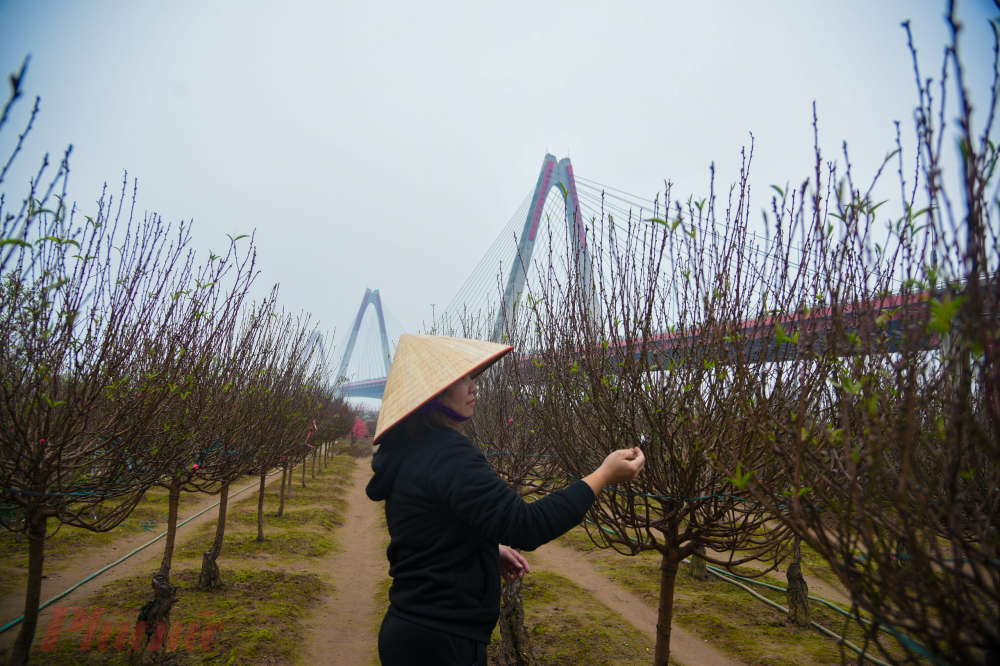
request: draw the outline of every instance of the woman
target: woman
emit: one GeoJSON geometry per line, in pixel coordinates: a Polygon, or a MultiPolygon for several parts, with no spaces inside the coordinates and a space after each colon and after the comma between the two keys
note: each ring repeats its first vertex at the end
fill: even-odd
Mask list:
{"type": "Polygon", "coordinates": [[[579,525],[603,486],[635,479],[644,466],[644,456],[638,448],[612,452],[594,473],[529,505],[492,471],[483,453],[454,428],[474,415],[476,386],[473,378],[510,351],[513,347],[486,342],[439,336],[402,335],[386,384],[374,441],[380,446],[371,463],[375,473],[366,490],[370,500],[384,501],[390,540],[387,552],[393,582],[389,592],[390,605],[380,629],[378,645],[382,666],[423,665],[486,666],[486,647],[500,612],[500,578],[514,580],[529,572],[528,562],[511,547],[532,550],[579,525]]]}

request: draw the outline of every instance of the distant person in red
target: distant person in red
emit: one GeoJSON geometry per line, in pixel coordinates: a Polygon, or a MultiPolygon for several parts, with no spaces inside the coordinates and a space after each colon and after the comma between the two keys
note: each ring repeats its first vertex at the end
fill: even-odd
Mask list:
{"type": "Polygon", "coordinates": [[[374,440],[379,446],[371,464],[375,473],[366,490],[370,500],[384,501],[390,540],[387,552],[393,582],[389,592],[390,605],[379,631],[378,648],[382,666],[486,666],[486,648],[500,613],[500,580],[517,580],[530,570],[527,562],[514,548],[533,550],[580,523],[603,486],[632,480],[640,473],[646,460],[638,448],[613,451],[595,472],[568,487],[529,504],[492,471],[483,453],[454,428],[475,413],[476,376],[513,349],[509,346],[481,341],[437,336],[402,335],[387,380],[374,440]]]}

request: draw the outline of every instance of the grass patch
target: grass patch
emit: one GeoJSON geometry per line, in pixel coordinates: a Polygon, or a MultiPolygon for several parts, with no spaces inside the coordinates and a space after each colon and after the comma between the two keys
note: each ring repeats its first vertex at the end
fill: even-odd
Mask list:
{"type": "MultiPolygon", "coordinates": [[[[177,636],[175,649],[167,651],[176,653],[181,663],[192,665],[211,664],[267,664],[278,666],[295,663],[303,652],[303,620],[308,612],[321,598],[325,584],[315,575],[245,568],[229,571],[222,590],[210,592],[196,592],[197,570],[189,569],[175,571],[171,581],[180,587],[178,601],[171,614],[173,636],[168,634],[167,645],[177,636]],[[206,641],[207,649],[201,649],[209,623],[218,623],[206,641]],[[198,625],[192,636],[193,650],[185,647],[194,622],[198,625]]],[[[85,664],[116,666],[128,663],[128,647],[138,610],[150,595],[149,575],[140,575],[111,582],[86,601],[83,608],[93,622],[98,608],[104,609],[96,621],[100,624],[90,650],[80,651],[85,631],[69,632],[72,614],[66,617],[63,630],[53,650],[32,650],[32,664],[70,665],[85,664]],[[115,646],[119,633],[126,637],[124,650],[119,651],[115,646]],[[103,649],[99,649],[103,637],[103,649]]],[[[34,648],[40,647],[45,631],[39,630],[34,648]]]]}
{"type": "MultiPolygon", "coordinates": [[[[802,629],[790,624],[783,613],[764,604],[741,589],[710,576],[709,581],[698,581],[689,572],[686,565],[682,564],[677,576],[675,591],[674,622],[744,662],[764,666],[793,666],[797,664],[842,664],[841,647],[812,628],[802,629]]],[[[580,551],[595,570],[603,573],[653,607],[658,603],[660,555],[655,552],[645,552],[635,557],[625,557],[611,551],[596,548],[582,528],[576,527],[558,540],[561,544],[580,551]]],[[[854,623],[822,605],[813,603],[810,611],[813,620],[860,646],[864,641],[861,629],[854,623]]],[[[755,592],[784,606],[786,602],[784,593],[757,586],[749,585],[755,592]]],[[[783,578],[765,577],[765,582],[785,586],[783,578]]],[[[736,568],[737,573],[753,573],[752,569],[736,568]]],[[[850,659],[857,658],[853,652],[846,651],[850,659]]]]}
{"type": "MultiPolygon", "coordinates": [[[[291,531],[273,530],[265,533],[265,541],[259,543],[256,539],[256,531],[227,530],[220,560],[263,560],[287,563],[326,556],[338,548],[337,541],[331,536],[303,529],[291,531]]],[[[201,561],[202,553],[207,550],[214,535],[214,524],[212,536],[204,535],[191,537],[176,548],[173,556],[175,561],[201,561]]]]}
{"type": "MultiPolygon", "coordinates": [[[[269,527],[300,527],[309,526],[330,530],[342,525],[344,513],[348,504],[338,496],[328,500],[328,506],[316,508],[286,510],[282,516],[269,515],[265,514],[265,530],[269,527]]],[[[252,529],[256,532],[257,522],[256,506],[249,508],[240,507],[227,513],[227,527],[252,529]]],[[[213,535],[215,527],[213,523],[212,529],[213,535]]]]}
{"type": "MultiPolygon", "coordinates": [[[[533,641],[539,663],[551,666],[586,664],[591,666],[622,665],[631,666],[648,665],[652,660],[654,647],[653,642],[606,606],[568,579],[550,572],[535,572],[525,578],[522,592],[525,614],[525,624],[533,641]]],[[[496,628],[489,650],[491,658],[495,659],[500,635],[496,628]]]]}

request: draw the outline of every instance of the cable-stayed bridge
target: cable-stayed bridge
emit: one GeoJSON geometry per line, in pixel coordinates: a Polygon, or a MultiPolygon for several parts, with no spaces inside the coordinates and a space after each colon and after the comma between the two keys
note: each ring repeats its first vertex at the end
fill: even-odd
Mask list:
{"type": "MultiPolygon", "coordinates": [[[[590,248],[589,225],[600,219],[639,223],[657,212],[662,203],[644,199],[581,177],[575,173],[570,159],[546,154],[536,182],[466,281],[434,324],[440,330],[457,330],[459,321],[470,315],[492,317],[492,321],[482,321],[480,334],[499,341],[504,318],[511,318],[513,308],[520,295],[544,277],[541,273],[558,264],[562,275],[575,271],[587,286],[594,285],[594,252],[615,252],[614,239],[602,248],[590,248]]],[[[378,290],[369,290],[365,294],[346,342],[337,375],[346,379],[345,390],[352,397],[381,398],[395,343],[404,330],[383,305],[378,290]]],[[[617,227],[612,223],[612,236],[627,234],[627,223],[617,227]]]]}
{"type": "Polygon", "coordinates": [[[379,290],[367,289],[350,331],[336,374],[338,378],[347,378],[345,393],[353,397],[381,398],[392,359],[392,351],[399,338],[405,331],[388,310],[383,307],[379,290]],[[369,309],[373,311],[371,315],[366,317],[369,309]]]}
{"type": "MultiPolygon", "coordinates": [[[[658,227],[650,218],[666,218],[663,201],[644,199],[575,175],[570,159],[546,154],[537,181],[461,288],[434,324],[439,331],[461,331],[460,323],[479,317],[476,327],[480,336],[500,341],[505,319],[510,320],[516,301],[541,280],[550,279],[554,268],[563,279],[571,272],[585,287],[584,293],[597,293],[591,287],[602,278],[595,273],[595,257],[606,260],[626,246],[625,237],[639,225],[658,227]],[[596,236],[590,226],[601,223],[600,246],[591,248],[596,236]]],[[[367,289],[347,340],[336,376],[345,378],[344,391],[352,397],[381,398],[396,342],[404,329],[383,305],[378,290],[367,289]]],[[[778,321],[787,328],[801,326],[821,335],[827,324],[816,312],[799,322],[796,316],[742,324],[751,341],[746,351],[762,362],[790,360],[796,353],[785,344],[759,345],[778,321]]],[[[661,356],[675,355],[698,344],[692,335],[665,334],[656,336],[654,344],[661,356]]],[[[904,303],[897,297],[870,306],[875,310],[894,310],[889,326],[899,325],[904,309],[918,306],[929,294],[910,294],[904,303]]],[[[748,251],[768,257],[771,241],[751,233],[748,251]]],[[[718,238],[725,232],[710,225],[697,228],[698,233],[718,238]]],[[[927,348],[938,346],[937,338],[925,340],[927,348]]],[[[598,313],[601,305],[596,300],[589,306],[598,313]]]]}
{"type": "MultiPolygon", "coordinates": [[[[608,213],[627,219],[630,215],[637,220],[654,208],[655,204],[576,176],[569,158],[559,159],[547,153],[535,184],[470,276],[443,312],[437,323],[453,321],[467,313],[490,313],[494,320],[483,324],[491,339],[500,339],[503,320],[509,316],[520,295],[537,278],[536,243],[541,251],[563,256],[567,247],[587,285],[593,282],[593,252],[588,246],[588,220],[603,219],[608,213]]],[[[337,376],[346,378],[345,390],[350,396],[381,398],[395,343],[404,330],[382,305],[379,292],[368,289],[365,294],[345,345],[337,376]],[[366,317],[370,305],[374,316],[366,317]]]]}

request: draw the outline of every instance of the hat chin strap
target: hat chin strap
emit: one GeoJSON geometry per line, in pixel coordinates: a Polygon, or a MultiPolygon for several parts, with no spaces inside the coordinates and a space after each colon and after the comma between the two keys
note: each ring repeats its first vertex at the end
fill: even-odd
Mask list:
{"type": "Polygon", "coordinates": [[[417,409],[419,412],[424,413],[434,411],[440,411],[447,417],[452,420],[458,422],[462,422],[470,419],[472,417],[467,417],[460,414],[440,402],[436,397],[431,400],[417,409]]]}

